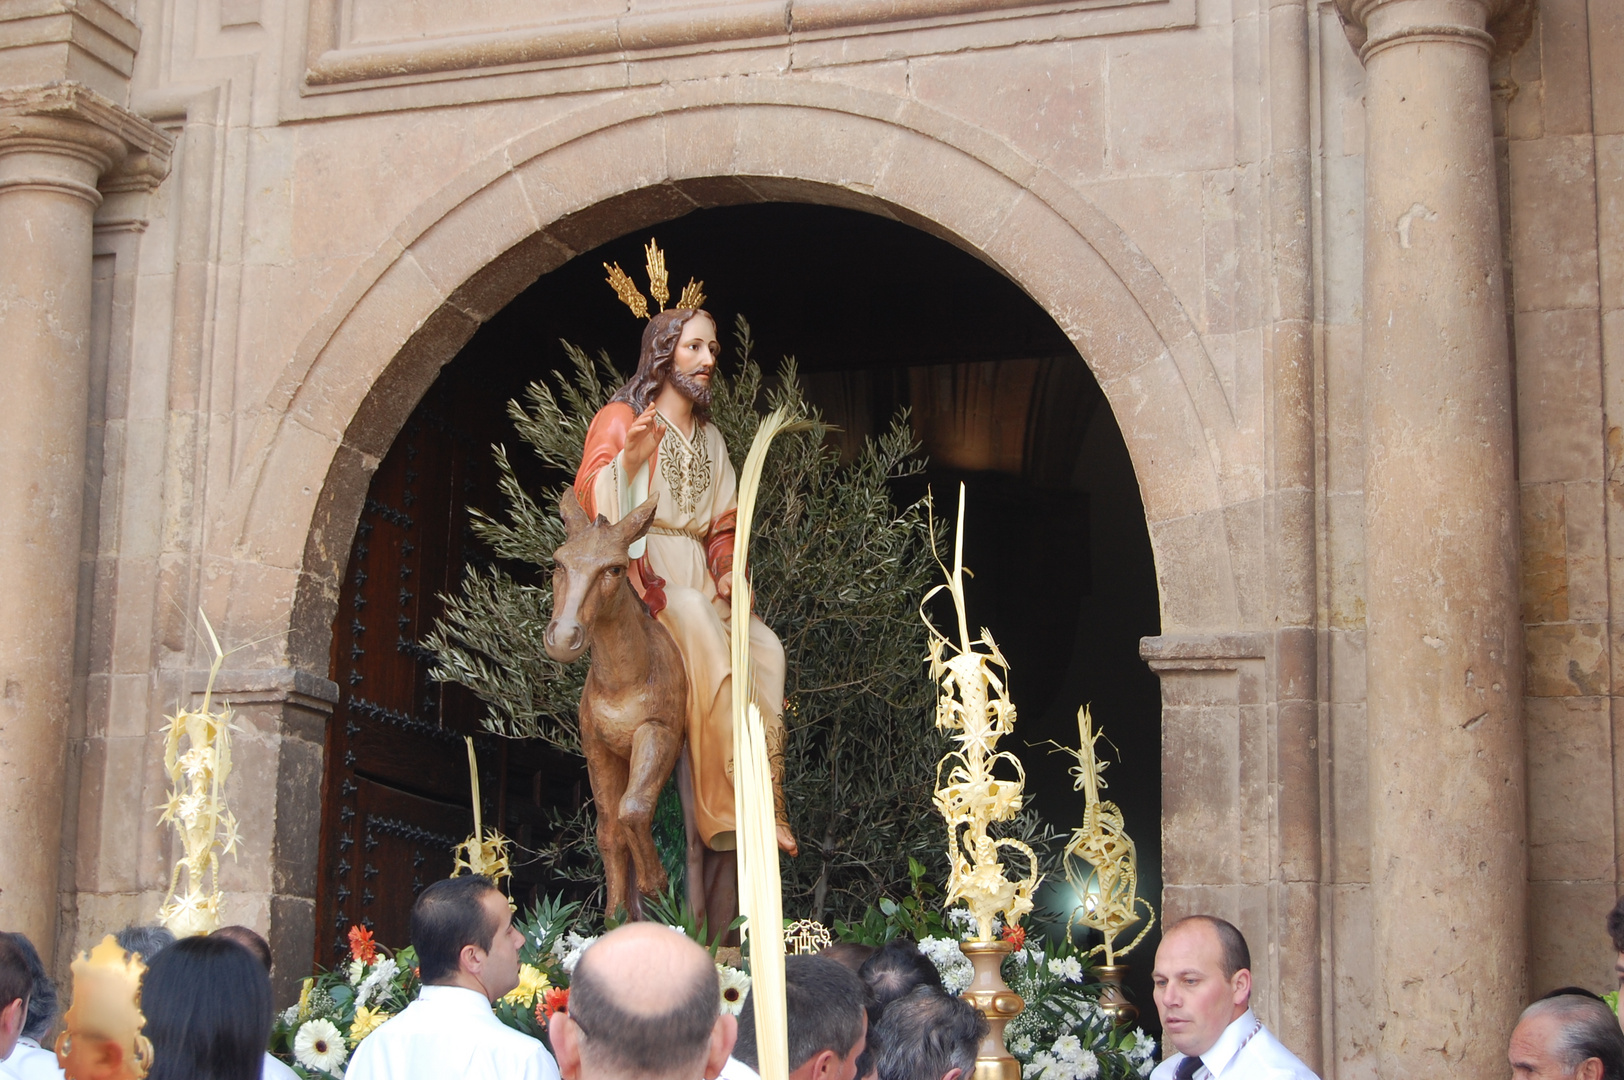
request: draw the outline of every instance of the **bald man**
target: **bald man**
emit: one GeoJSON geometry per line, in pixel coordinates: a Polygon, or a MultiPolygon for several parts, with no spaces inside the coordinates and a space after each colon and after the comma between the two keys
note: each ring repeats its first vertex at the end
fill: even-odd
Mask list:
{"type": "Polygon", "coordinates": [[[548,1033],[564,1080],[715,1080],[726,1063],[737,1036],[737,1018],[720,1012],[720,989],[715,966],[708,953],[684,935],[663,925],[637,921],[620,927],[602,936],[583,953],[572,975],[568,1011],[554,1014],[548,1033]]]}
{"type": "Polygon", "coordinates": [[[1178,1052],[1157,1066],[1150,1080],[1316,1080],[1315,1074],[1272,1035],[1250,1009],[1251,981],[1249,949],[1238,928],[1216,916],[1196,915],[1182,919],[1166,930],[1157,951],[1153,972],[1153,995],[1167,1040],[1178,1052]]]}

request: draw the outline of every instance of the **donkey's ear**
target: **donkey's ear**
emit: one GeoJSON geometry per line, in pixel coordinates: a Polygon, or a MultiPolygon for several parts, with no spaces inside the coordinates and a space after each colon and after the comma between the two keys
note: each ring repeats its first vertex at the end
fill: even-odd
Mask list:
{"type": "Polygon", "coordinates": [[[626,515],[617,525],[628,545],[646,535],[652,524],[658,506],[659,494],[655,493],[642,504],[626,515]]]}
{"type": "Polygon", "coordinates": [[[566,529],[566,535],[571,538],[590,526],[591,521],[578,499],[573,486],[566,486],[561,493],[558,504],[560,515],[566,529]]]}

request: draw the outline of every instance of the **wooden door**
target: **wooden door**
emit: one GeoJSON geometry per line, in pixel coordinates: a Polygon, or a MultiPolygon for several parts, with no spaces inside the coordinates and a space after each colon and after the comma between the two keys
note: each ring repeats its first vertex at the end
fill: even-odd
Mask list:
{"type": "MultiPolygon", "coordinates": [[[[381,464],[370,486],[343,579],[333,631],[331,671],[341,693],[327,735],[315,962],[330,967],[345,955],[349,925],[359,922],[392,949],[409,944],[409,910],[418,892],[453,869],[452,848],[473,830],[465,734],[475,737],[484,820],[525,847],[539,844],[552,814],[569,813],[588,795],[581,760],[538,744],[486,734],[477,722],[484,709],[470,693],[429,680],[430,658],[419,644],[442,607],[438,595],[456,590],[466,563],[487,559],[468,527],[468,506],[500,510],[490,443],[512,436],[501,410],[512,388],[449,370],[421,404],[381,464]]],[[[556,887],[524,864],[521,849],[513,883],[513,896],[522,904],[556,887]]]]}

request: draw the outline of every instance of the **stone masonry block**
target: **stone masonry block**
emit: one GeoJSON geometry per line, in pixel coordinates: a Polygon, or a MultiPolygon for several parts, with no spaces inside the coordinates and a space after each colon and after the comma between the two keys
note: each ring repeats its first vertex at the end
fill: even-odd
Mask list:
{"type": "Polygon", "coordinates": [[[1517,361],[1517,404],[1519,476],[1524,481],[1600,480],[1604,470],[1603,445],[1597,435],[1602,429],[1602,399],[1601,352],[1595,308],[1554,311],[1519,311],[1515,317],[1517,361]]]}
{"type": "Polygon", "coordinates": [[[1531,880],[1613,880],[1614,827],[1610,801],[1596,798],[1596,793],[1610,790],[1612,779],[1611,717],[1608,699],[1598,697],[1569,697],[1565,698],[1529,698],[1526,703],[1526,734],[1529,790],[1529,851],[1531,880]]]}
{"type": "Polygon", "coordinates": [[[1520,312],[1595,307],[1598,302],[1597,241],[1590,224],[1596,220],[1593,143],[1587,136],[1549,136],[1538,140],[1514,140],[1509,144],[1514,311],[1520,312]]]}

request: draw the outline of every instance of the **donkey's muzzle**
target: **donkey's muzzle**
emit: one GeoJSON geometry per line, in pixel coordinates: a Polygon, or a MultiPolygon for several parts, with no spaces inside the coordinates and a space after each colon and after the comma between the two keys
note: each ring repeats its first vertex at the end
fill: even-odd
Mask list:
{"type": "Polygon", "coordinates": [[[584,627],[578,622],[562,622],[555,618],[548,625],[544,635],[544,647],[549,656],[556,661],[563,663],[572,662],[580,657],[586,646],[586,637],[584,627]]]}

